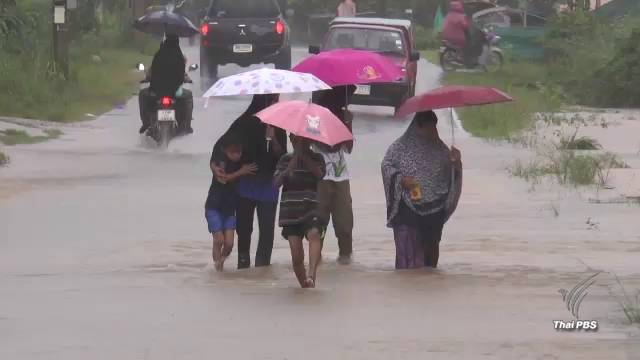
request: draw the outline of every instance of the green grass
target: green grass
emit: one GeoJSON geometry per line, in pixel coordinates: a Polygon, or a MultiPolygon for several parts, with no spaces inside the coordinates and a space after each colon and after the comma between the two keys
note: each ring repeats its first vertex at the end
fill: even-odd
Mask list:
{"type": "Polygon", "coordinates": [[[439,57],[439,50],[435,49],[429,49],[431,50],[427,50],[421,51],[421,57],[425,59],[431,63],[435,65],[439,65],[440,62],[439,57]]]}
{"type": "Polygon", "coordinates": [[[535,123],[534,114],[540,112],[548,112],[556,110],[560,107],[561,99],[556,89],[546,88],[539,83],[545,78],[546,71],[542,65],[531,63],[506,63],[501,71],[494,73],[470,73],[462,72],[446,73],[443,77],[443,83],[451,85],[473,85],[494,87],[511,95],[516,100],[510,103],[472,107],[460,108],[459,112],[465,129],[475,136],[492,139],[510,139],[520,132],[531,127],[535,123]]]}
{"type": "Polygon", "coordinates": [[[8,154],[7,156],[4,152],[0,151],[0,166],[3,166],[9,163],[10,160],[8,154]]]}
{"type": "Polygon", "coordinates": [[[25,130],[8,129],[0,132],[0,142],[6,145],[31,144],[39,143],[41,142],[60,137],[63,133],[57,129],[45,129],[44,131],[45,135],[35,136],[29,135],[25,130]]]}
{"type": "MultiPolygon", "coordinates": [[[[126,101],[132,94],[141,75],[133,71],[135,63],[142,62],[149,63],[149,56],[133,49],[105,49],[94,53],[89,51],[79,52],[72,56],[71,69],[71,78],[68,82],[59,78],[48,79],[41,74],[25,71],[25,67],[22,63],[27,59],[11,59],[0,66],[0,84],[6,88],[9,96],[0,96],[0,115],[64,122],[76,121],[86,119],[86,113],[99,114],[108,111],[116,105],[126,101]],[[94,62],[91,57],[95,54],[101,58],[101,62],[94,62]]],[[[44,61],[44,59],[35,59],[35,61],[44,61]]]]}

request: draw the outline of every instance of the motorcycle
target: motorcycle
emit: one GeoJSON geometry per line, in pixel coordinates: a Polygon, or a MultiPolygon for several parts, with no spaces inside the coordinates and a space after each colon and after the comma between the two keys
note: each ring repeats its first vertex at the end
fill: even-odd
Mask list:
{"type": "MultiPolygon", "coordinates": [[[[182,124],[187,124],[187,120],[179,117],[187,116],[177,109],[177,101],[182,101],[175,96],[163,96],[159,97],[152,93],[149,93],[149,102],[147,112],[149,126],[144,132],[145,135],[155,140],[159,147],[163,149],[167,148],[170,141],[181,134],[180,129],[182,124]],[[151,98],[153,102],[151,105],[151,98]]],[[[183,85],[194,83],[186,73],[183,85]]],[[[141,79],[140,84],[147,84],[151,81],[146,76],[142,81],[141,79]]],[[[197,65],[191,65],[188,71],[196,71],[197,65]]],[[[145,68],[139,63],[138,70],[145,68]]]]}
{"type": "Polygon", "coordinates": [[[479,68],[484,71],[489,72],[497,72],[502,68],[504,61],[503,51],[499,46],[500,36],[498,36],[492,31],[487,29],[483,29],[484,41],[482,52],[478,58],[477,66],[470,68],[466,65],[464,57],[463,50],[444,40],[440,50],[440,62],[442,69],[446,72],[455,71],[461,69],[470,69],[479,68]]]}

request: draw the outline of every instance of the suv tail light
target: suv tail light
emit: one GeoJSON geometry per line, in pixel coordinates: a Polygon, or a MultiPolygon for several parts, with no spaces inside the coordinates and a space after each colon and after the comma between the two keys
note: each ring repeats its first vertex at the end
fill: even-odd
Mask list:
{"type": "Polygon", "coordinates": [[[207,23],[201,24],[200,31],[203,36],[207,36],[209,32],[209,24],[207,23]]]}
{"type": "Polygon", "coordinates": [[[169,97],[165,97],[167,96],[161,98],[161,105],[165,108],[166,108],[172,105],[173,101],[174,100],[169,97]]]}
{"type": "Polygon", "coordinates": [[[283,21],[279,20],[279,22],[278,20],[275,26],[275,29],[277,34],[282,35],[285,31],[285,25],[283,21]]]}

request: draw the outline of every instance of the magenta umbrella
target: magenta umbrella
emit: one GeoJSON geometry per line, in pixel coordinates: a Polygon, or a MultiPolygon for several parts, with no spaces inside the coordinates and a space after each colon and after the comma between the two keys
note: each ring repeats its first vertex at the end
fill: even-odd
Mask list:
{"type": "Polygon", "coordinates": [[[458,107],[493,104],[505,102],[509,102],[514,100],[511,96],[495,88],[479,86],[466,86],[455,85],[451,86],[444,86],[413,97],[405,101],[398,110],[396,116],[403,117],[415,113],[430,110],[446,108],[451,108],[451,120],[452,124],[451,129],[452,137],[452,141],[455,141],[453,119],[453,108],[458,107]]]}
{"type": "Polygon", "coordinates": [[[513,98],[507,94],[495,88],[479,86],[455,86],[444,86],[417,96],[412,97],[403,103],[398,110],[397,116],[402,117],[419,112],[429,110],[491,104],[513,101],[513,98]]]}
{"type": "Polygon", "coordinates": [[[378,53],[367,51],[348,49],[336,49],[324,52],[308,57],[292,69],[293,71],[312,74],[332,87],[346,85],[392,82],[402,79],[404,75],[401,68],[390,60],[378,53]]]}
{"type": "Polygon", "coordinates": [[[287,131],[295,135],[319,142],[331,146],[353,140],[353,136],[347,127],[328,109],[318,105],[303,101],[294,100],[277,103],[256,114],[261,121],[267,124],[287,131]]]}

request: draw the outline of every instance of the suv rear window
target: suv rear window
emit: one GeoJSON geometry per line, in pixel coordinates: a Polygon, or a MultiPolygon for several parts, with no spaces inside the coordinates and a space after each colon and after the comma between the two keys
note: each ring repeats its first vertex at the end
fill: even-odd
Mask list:
{"type": "Polygon", "coordinates": [[[280,16],[280,10],[275,0],[214,0],[209,11],[209,17],[216,18],[274,18],[280,16]]]}

